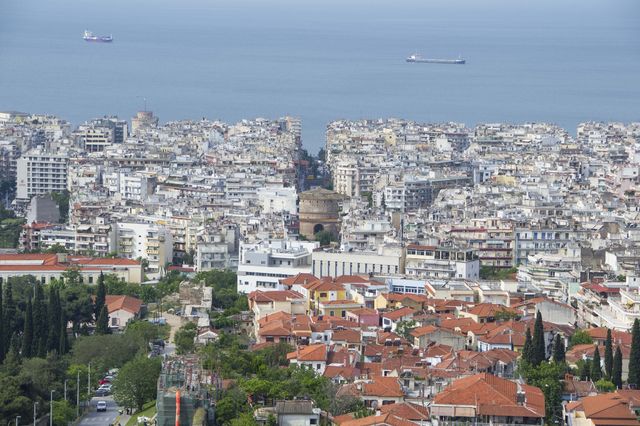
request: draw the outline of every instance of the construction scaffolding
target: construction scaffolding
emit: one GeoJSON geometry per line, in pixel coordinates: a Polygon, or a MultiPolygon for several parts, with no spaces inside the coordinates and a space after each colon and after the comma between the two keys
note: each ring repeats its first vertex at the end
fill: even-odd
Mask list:
{"type": "Polygon", "coordinates": [[[156,402],[157,412],[157,426],[194,426],[213,425],[215,417],[214,402],[222,387],[221,381],[217,375],[202,369],[199,356],[192,355],[168,358],[163,364],[161,373],[158,382],[157,398],[156,402]],[[180,413],[177,419],[175,413],[180,413]]]}

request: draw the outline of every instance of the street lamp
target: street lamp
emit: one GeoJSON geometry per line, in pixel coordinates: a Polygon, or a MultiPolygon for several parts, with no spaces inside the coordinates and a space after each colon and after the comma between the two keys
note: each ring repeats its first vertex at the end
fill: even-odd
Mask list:
{"type": "Polygon", "coordinates": [[[53,404],[52,406],[53,400],[53,394],[55,391],[56,390],[51,390],[50,393],[50,408],[49,421],[49,425],[52,426],[53,426],[53,404]]]}
{"type": "Polygon", "coordinates": [[[36,400],[33,405],[33,426],[36,426],[37,416],[37,409],[38,403],[36,400]]]}

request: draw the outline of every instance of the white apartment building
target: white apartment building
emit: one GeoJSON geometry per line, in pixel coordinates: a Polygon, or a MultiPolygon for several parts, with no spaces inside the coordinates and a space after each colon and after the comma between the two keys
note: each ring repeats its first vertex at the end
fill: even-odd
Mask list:
{"type": "Polygon", "coordinates": [[[115,246],[119,256],[131,259],[136,259],[140,258],[145,259],[149,262],[148,271],[150,279],[160,276],[164,271],[166,263],[172,261],[173,257],[173,239],[170,230],[166,227],[161,225],[144,223],[124,223],[120,222],[115,225],[115,246]]]}
{"type": "Polygon", "coordinates": [[[297,190],[293,187],[285,187],[275,188],[265,187],[267,188],[262,188],[257,191],[258,201],[262,209],[262,213],[265,214],[279,213],[285,211],[292,214],[297,213],[297,190]]]}
{"type": "Polygon", "coordinates": [[[330,276],[334,278],[343,275],[363,275],[367,274],[384,275],[393,275],[402,274],[404,270],[404,250],[399,246],[380,246],[377,251],[360,251],[352,249],[346,250],[319,250],[313,252],[312,261],[312,274],[318,277],[330,276]]]}
{"type": "Polygon", "coordinates": [[[333,171],[333,187],[335,192],[351,197],[360,196],[359,175],[359,170],[356,164],[352,163],[341,163],[336,165],[333,171]]]}
{"type": "Polygon", "coordinates": [[[68,252],[85,255],[104,257],[114,250],[114,235],[109,224],[101,224],[83,224],[73,227],[54,227],[40,230],[38,237],[38,247],[43,250],[56,245],[63,246],[68,252]]]}
{"type": "Polygon", "coordinates": [[[103,152],[105,148],[113,144],[115,140],[115,129],[106,127],[98,127],[90,125],[81,125],[74,133],[82,149],[89,153],[98,152],[103,152]]]}
{"type": "Polygon", "coordinates": [[[456,226],[451,228],[448,233],[451,237],[460,242],[475,250],[478,255],[481,265],[497,268],[511,268],[513,265],[513,250],[514,232],[513,223],[509,220],[497,218],[479,218],[471,220],[470,226],[456,226]]]}
{"type": "Polygon", "coordinates": [[[32,150],[20,157],[17,161],[17,198],[24,200],[29,199],[35,195],[47,194],[53,192],[62,192],[67,189],[68,162],[69,160],[67,156],[47,153],[37,150],[32,150]]]}
{"type": "Polygon", "coordinates": [[[240,242],[237,278],[237,291],[243,293],[248,293],[258,290],[285,290],[278,281],[282,279],[302,273],[311,273],[311,261],[313,251],[319,247],[319,242],[280,240],[270,240],[253,244],[240,242]]]}
{"type": "Polygon", "coordinates": [[[477,255],[470,249],[461,249],[454,247],[446,247],[428,246],[413,244],[407,245],[407,252],[405,262],[405,273],[411,277],[418,277],[426,279],[453,279],[478,280],[479,276],[480,264],[477,255]]]}
{"type": "Polygon", "coordinates": [[[118,195],[123,199],[127,200],[144,201],[155,192],[157,181],[156,177],[140,172],[133,174],[129,171],[113,171],[115,172],[105,173],[103,178],[104,182],[104,186],[108,189],[110,196],[118,195]]]}
{"type": "Polygon", "coordinates": [[[528,260],[526,265],[520,265],[518,272],[518,280],[534,287],[543,293],[554,299],[565,303],[569,301],[569,297],[575,295],[578,291],[580,282],[581,260],[581,248],[575,244],[568,244],[556,253],[542,253],[529,256],[528,260]]]}

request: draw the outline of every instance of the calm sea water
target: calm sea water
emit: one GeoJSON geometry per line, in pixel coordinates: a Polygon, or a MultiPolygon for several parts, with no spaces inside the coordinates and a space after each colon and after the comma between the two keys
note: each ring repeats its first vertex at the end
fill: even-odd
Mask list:
{"type": "Polygon", "coordinates": [[[577,122],[588,120],[640,121],[640,2],[636,0],[542,0],[527,2],[508,0],[323,0],[72,0],[4,0],[0,9],[0,108],[56,114],[77,123],[106,113],[128,118],[143,106],[142,96],[162,120],[205,117],[232,120],[259,116],[274,117],[289,114],[303,118],[304,144],[314,152],[323,144],[326,123],[336,118],[371,118],[393,116],[427,121],[494,122],[548,121],[558,123],[574,133],[577,122]],[[466,57],[467,65],[405,64],[404,58],[415,50],[428,57],[466,57]],[[80,39],[84,29],[115,36],[112,44],[89,44],[80,39]]]}

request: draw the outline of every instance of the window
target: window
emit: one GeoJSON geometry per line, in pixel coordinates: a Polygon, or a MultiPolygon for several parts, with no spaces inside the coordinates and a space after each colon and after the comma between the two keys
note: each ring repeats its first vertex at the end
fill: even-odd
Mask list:
{"type": "Polygon", "coordinates": [[[315,418],[311,418],[310,420],[310,424],[313,425],[317,424],[317,419],[315,418]]]}
{"type": "Polygon", "coordinates": [[[321,365],[322,364],[318,363],[316,365],[316,370],[320,370],[321,369],[321,365]]]}

